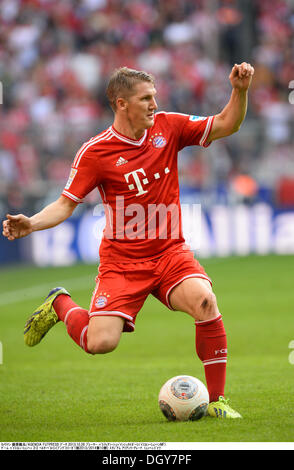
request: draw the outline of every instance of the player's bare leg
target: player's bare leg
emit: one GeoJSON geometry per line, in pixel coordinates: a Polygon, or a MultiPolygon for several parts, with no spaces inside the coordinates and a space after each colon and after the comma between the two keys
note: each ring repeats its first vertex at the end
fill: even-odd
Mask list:
{"type": "Polygon", "coordinates": [[[115,316],[95,316],[90,318],[87,335],[87,345],[88,351],[92,354],[104,354],[113,351],[117,346],[120,340],[121,334],[123,330],[125,320],[123,318],[115,316]]]}
{"type": "Polygon", "coordinates": [[[195,320],[196,330],[196,351],[204,366],[206,380],[210,398],[210,403],[208,409],[208,414],[213,417],[232,418],[239,418],[242,416],[232,409],[224,398],[224,393],[226,374],[227,350],[227,343],[226,334],[221,315],[218,308],[216,298],[212,290],[211,285],[208,280],[197,278],[188,278],[183,281],[171,291],[169,298],[169,302],[173,309],[185,312],[192,316],[195,320]]]}
{"type": "Polygon", "coordinates": [[[217,317],[220,315],[217,305],[217,302],[210,283],[208,280],[200,278],[188,278],[183,281],[172,290],[169,296],[169,301],[173,309],[185,312],[192,316],[197,321],[207,321],[217,317]]]}

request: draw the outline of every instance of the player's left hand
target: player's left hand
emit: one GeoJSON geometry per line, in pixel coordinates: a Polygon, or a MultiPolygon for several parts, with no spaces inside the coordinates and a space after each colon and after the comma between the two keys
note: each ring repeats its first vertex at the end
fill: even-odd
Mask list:
{"type": "Polygon", "coordinates": [[[247,91],[251,83],[254,72],[254,68],[249,63],[243,62],[240,64],[235,64],[233,68],[229,77],[232,87],[236,89],[247,91]]]}

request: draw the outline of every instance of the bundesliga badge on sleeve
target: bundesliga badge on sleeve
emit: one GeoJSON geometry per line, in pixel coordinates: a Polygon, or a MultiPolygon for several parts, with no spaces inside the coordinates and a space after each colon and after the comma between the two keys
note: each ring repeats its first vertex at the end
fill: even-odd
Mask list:
{"type": "Polygon", "coordinates": [[[200,116],[198,116],[190,115],[189,120],[192,121],[201,121],[206,119],[206,117],[200,116]]]}

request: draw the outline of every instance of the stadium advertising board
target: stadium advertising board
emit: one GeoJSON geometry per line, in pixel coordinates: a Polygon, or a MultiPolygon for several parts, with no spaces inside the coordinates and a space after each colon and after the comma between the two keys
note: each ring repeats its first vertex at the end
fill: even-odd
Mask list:
{"type": "MultiPolygon", "coordinates": [[[[257,254],[263,255],[271,253],[280,254],[294,254],[294,210],[278,211],[265,202],[251,206],[241,205],[231,206],[217,205],[208,210],[202,210],[199,204],[182,204],[183,231],[186,241],[199,257],[223,256],[257,254]]],[[[96,262],[99,258],[99,246],[105,224],[105,216],[98,205],[94,210],[86,211],[81,217],[72,217],[59,226],[49,230],[33,233],[31,239],[31,260],[36,264],[41,266],[50,265],[70,265],[76,262],[96,262]]]]}

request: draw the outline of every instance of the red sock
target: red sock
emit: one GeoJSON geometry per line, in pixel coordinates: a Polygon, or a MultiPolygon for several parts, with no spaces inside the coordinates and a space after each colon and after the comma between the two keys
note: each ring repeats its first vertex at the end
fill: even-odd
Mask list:
{"type": "Polygon", "coordinates": [[[69,336],[82,348],[88,353],[87,344],[87,334],[89,319],[88,311],[84,309],[79,306],[73,301],[69,295],[64,294],[60,294],[53,302],[53,307],[59,319],[65,323],[69,336]]]}
{"type": "Polygon", "coordinates": [[[224,396],[224,392],[226,376],[227,346],[226,334],[221,315],[211,320],[200,322],[195,322],[196,328],[196,351],[204,366],[207,386],[209,394],[210,402],[218,400],[219,396],[224,396]]]}

